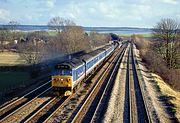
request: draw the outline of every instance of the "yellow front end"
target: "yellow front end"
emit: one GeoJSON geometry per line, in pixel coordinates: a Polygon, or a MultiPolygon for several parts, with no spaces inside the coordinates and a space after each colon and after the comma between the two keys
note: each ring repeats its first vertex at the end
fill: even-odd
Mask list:
{"type": "Polygon", "coordinates": [[[52,86],[53,90],[56,94],[57,95],[61,95],[68,96],[72,94],[72,76],[52,76],[52,86]]]}

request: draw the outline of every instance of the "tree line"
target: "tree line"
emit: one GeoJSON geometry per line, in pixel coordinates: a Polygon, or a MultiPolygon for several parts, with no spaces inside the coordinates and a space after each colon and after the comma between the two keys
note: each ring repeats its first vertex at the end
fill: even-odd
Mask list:
{"type": "Polygon", "coordinates": [[[56,57],[61,54],[68,54],[84,50],[90,50],[94,48],[95,47],[108,43],[109,39],[109,35],[107,34],[100,34],[94,31],[89,33],[89,34],[85,32],[81,26],[76,25],[73,21],[66,19],[58,17],[53,17],[55,18],[50,19],[48,23],[47,24],[50,30],[50,33],[45,31],[22,32],[17,30],[19,23],[15,21],[10,21],[6,27],[0,28],[0,51],[2,52],[5,50],[15,50],[20,53],[20,54],[24,60],[25,59],[28,64],[32,64],[40,62],[43,59],[51,56],[52,57],[56,57]]]}
{"type": "Polygon", "coordinates": [[[11,21],[5,26],[1,28],[0,29],[0,52],[2,52],[8,50],[14,51],[18,53],[19,53],[20,57],[25,60],[27,64],[32,65],[32,69],[36,68],[36,64],[38,64],[42,61],[57,58],[63,54],[70,54],[75,52],[84,51],[89,51],[96,47],[106,44],[111,40],[109,34],[105,34],[97,33],[96,31],[88,32],[90,33],[85,32],[81,26],[75,24],[73,21],[59,17],[55,17],[51,19],[50,19],[48,23],[47,24],[49,28],[49,31],[38,31],[28,32],[18,31],[17,28],[20,24],[19,23],[15,21],[11,21]]]}

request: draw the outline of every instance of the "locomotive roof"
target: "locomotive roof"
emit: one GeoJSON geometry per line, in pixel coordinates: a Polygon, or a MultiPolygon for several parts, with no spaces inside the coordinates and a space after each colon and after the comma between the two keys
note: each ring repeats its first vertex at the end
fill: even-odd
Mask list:
{"type": "Polygon", "coordinates": [[[68,65],[70,68],[71,69],[75,68],[85,63],[80,59],[74,58],[69,61],[63,62],[62,65],[68,65]]]}

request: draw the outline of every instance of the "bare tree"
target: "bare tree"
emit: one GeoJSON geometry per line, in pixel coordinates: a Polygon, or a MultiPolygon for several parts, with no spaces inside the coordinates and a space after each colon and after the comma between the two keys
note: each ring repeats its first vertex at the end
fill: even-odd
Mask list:
{"type": "Polygon", "coordinates": [[[22,43],[18,46],[20,47],[18,47],[21,58],[22,58],[27,62],[25,63],[32,64],[36,64],[40,62],[42,58],[43,54],[41,51],[42,51],[43,46],[44,45],[35,41],[27,41],[29,42],[22,43]]]}
{"type": "Polygon", "coordinates": [[[60,33],[62,29],[64,29],[65,26],[74,26],[75,24],[73,21],[59,17],[55,17],[51,19],[50,20],[48,23],[49,29],[55,30],[56,32],[60,33]]]}
{"type": "Polygon", "coordinates": [[[58,56],[60,54],[69,53],[73,53],[81,50],[85,50],[88,49],[89,45],[88,40],[85,40],[85,33],[81,26],[76,26],[76,25],[73,21],[66,19],[58,17],[53,17],[48,23],[49,28],[54,30],[58,32],[58,34],[54,37],[51,38],[49,42],[48,41],[49,47],[48,45],[49,52],[53,54],[53,56],[58,56]]]}
{"type": "Polygon", "coordinates": [[[17,28],[19,24],[17,21],[10,21],[8,24],[9,28],[11,31],[15,31],[17,28]]]}
{"type": "Polygon", "coordinates": [[[8,28],[11,32],[12,33],[11,36],[11,41],[14,41],[15,39],[19,38],[19,35],[17,31],[16,31],[18,27],[20,24],[16,21],[10,21],[8,24],[8,28]]]}
{"type": "Polygon", "coordinates": [[[29,39],[27,41],[19,43],[18,45],[18,49],[20,57],[26,61],[26,63],[32,66],[30,71],[32,76],[32,77],[36,77],[38,73],[37,70],[37,64],[40,63],[44,56],[44,52],[45,42],[39,37],[41,37],[40,33],[36,32],[33,32],[29,37],[29,39]]]}
{"type": "Polygon", "coordinates": [[[96,32],[97,31],[93,31],[91,32],[89,38],[90,36],[90,41],[92,48],[103,45],[107,43],[108,43],[109,39],[109,35],[105,34],[101,34],[96,32]]]}
{"type": "Polygon", "coordinates": [[[166,50],[165,53],[166,54],[165,57],[167,63],[170,67],[171,68],[173,52],[172,53],[173,49],[173,48],[175,41],[177,41],[179,26],[178,22],[172,19],[168,18],[167,19],[163,19],[159,22],[156,25],[153,30],[153,33],[154,37],[160,41],[162,41],[162,46],[164,45],[166,50]],[[164,43],[165,41],[165,45],[164,43]]]}
{"type": "Polygon", "coordinates": [[[71,53],[76,52],[82,50],[86,50],[90,48],[90,46],[87,39],[86,41],[85,38],[85,33],[83,29],[81,28],[83,27],[77,26],[72,26],[70,27],[69,27],[62,31],[61,35],[62,43],[63,44],[65,49],[64,49],[67,53],[71,53]]]}
{"type": "Polygon", "coordinates": [[[49,57],[47,58],[53,58],[61,56],[62,54],[66,54],[64,53],[66,52],[64,47],[66,46],[64,45],[60,34],[59,34],[55,36],[50,38],[48,42],[48,44],[46,48],[47,53],[49,57]]]}
{"type": "Polygon", "coordinates": [[[5,48],[5,46],[4,46],[6,41],[8,40],[9,32],[9,30],[7,28],[3,27],[4,28],[0,28],[0,51],[1,49],[2,53],[5,48]]]}

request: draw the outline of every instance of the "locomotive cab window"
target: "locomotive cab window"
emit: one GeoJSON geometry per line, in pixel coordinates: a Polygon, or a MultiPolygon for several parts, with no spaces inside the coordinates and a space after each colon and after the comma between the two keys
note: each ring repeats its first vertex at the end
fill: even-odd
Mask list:
{"type": "Polygon", "coordinates": [[[72,76],[72,70],[68,69],[60,69],[59,71],[58,69],[58,74],[61,75],[67,75],[72,76]]]}
{"type": "Polygon", "coordinates": [[[55,72],[56,70],[55,74],[66,76],[72,76],[72,69],[69,69],[71,68],[67,65],[61,65],[59,64],[55,66],[55,72]]]}

